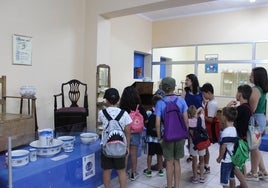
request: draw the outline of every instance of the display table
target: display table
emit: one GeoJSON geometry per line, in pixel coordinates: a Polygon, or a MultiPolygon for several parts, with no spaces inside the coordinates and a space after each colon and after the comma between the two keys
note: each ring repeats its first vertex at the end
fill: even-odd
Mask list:
{"type": "MultiPolygon", "coordinates": [[[[45,158],[38,157],[37,161],[33,162],[29,162],[26,166],[13,168],[12,169],[13,188],[18,188],[60,188],[58,187],[67,188],[72,188],[97,187],[103,184],[102,181],[102,170],[100,167],[100,139],[91,144],[85,145],[81,143],[79,137],[76,137],[75,147],[73,152],[69,153],[61,152],[53,157],[45,158]]],[[[0,159],[0,187],[4,188],[8,187],[8,168],[5,162],[5,156],[1,154],[0,159]]],[[[21,149],[29,149],[28,147],[21,149]]]]}

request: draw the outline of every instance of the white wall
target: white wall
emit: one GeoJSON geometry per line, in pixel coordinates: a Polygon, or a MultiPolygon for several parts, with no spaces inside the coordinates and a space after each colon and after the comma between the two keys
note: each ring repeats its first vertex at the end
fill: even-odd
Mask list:
{"type": "Polygon", "coordinates": [[[54,127],[53,116],[53,95],[60,92],[61,83],[76,78],[84,82],[84,74],[83,69],[84,63],[85,20],[84,0],[48,0],[44,1],[38,0],[11,0],[1,0],[0,3],[0,58],[0,75],[7,75],[7,95],[19,95],[19,88],[23,85],[34,85],[37,89],[37,112],[38,124],[40,128],[50,127],[54,127]],[[32,37],[32,66],[12,65],[12,34],[18,34],[32,37]]]}
{"type": "Polygon", "coordinates": [[[118,88],[121,93],[125,87],[130,85],[136,81],[142,81],[139,79],[133,79],[134,55],[134,51],[138,51],[146,53],[150,53],[151,49],[152,29],[152,23],[138,16],[126,16],[121,18],[111,19],[111,72],[112,78],[111,83],[112,87],[118,88]]]}

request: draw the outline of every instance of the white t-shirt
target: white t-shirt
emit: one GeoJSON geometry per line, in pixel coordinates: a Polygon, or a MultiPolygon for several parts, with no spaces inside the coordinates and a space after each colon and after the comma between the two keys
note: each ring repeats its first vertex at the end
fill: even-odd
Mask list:
{"type": "MultiPolygon", "coordinates": [[[[232,142],[225,142],[227,143],[223,143],[227,145],[227,150],[230,152],[226,152],[226,154],[225,158],[222,159],[222,162],[229,163],[231,163],[232,162],[230,154],[234,153],[233,152],[234,147],[234,143],[232,142]]],[[[228,127],[224,129],[222,133],[221,138],[222,140],[225,137],[235,137],[236,139],[237,135],[236,129],[233,125],[232,127],[228,127]]]]}
{"type": "Polygon", "coordinates": [[[218,109],[218,105],[216,100],[215,99],[211,99],[213,100],[208,101],[207,108],[207,114],[208,112],[207,116],[210,117],[215,117],[218,109]]]}
{"type": "MultiPolygon", "coordinates": [[[[120,118],[119,122],[122,127],[122,129],[125,129],[125,126],[131,123],[132,121],[132,120],[128,113],[125,111],[121,118],[120,118]]],[[[117,117],[117,116],[121,111],[121,109],[117,107],[110,107],[106,108],[107,113],[113,118],[113,119],[117,117]]],[[[108,124],[108,120],[107,119],[104,115],[102,110],[101,109],[98,113],[98,122],[101,122],[102,124],[103,130],[105,129],[108,124]]]]}

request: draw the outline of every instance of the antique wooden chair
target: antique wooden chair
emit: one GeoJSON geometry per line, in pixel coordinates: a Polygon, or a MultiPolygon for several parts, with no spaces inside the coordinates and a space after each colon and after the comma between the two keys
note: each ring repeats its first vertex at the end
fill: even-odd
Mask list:
{"type": "Polygon", "coordinates": [[[54,95],[54,119],[55,133],[59,135],[60,134],[73,134],[77,132],[81,132],[87,127],[88,105],[87,84],[83,83],[78,80],[73,79],[61,85],[61,93],[54,95]],[[61,99],[61,105],[58,109],[58,103],[57,99],[59,96],[61,99]]]}
{"type": "Polygon", "coordinates": [[[1,93],[0,100],[1,109],[0,118],[0,140],[1,142],[0,147],[0,151],[4,151],[7,150],[7,137],[11,135],[12,141],[12,147],[15,147],[23,145],[28,144],[36,138],[37,123],[36,114],[36,98],[33,96],[29,96],[25,97],[21,96],[6,96],[6,76],[1,76],[0,79],[1,90],[0,95],[1,93]],[[7,100],[11,107],[7,113],[7,100]],[[28,102],[28,106],[23,106],[24,102],[28,102]],[[18,110],[16,110],[16,106],[19,106],[18,110]]]}

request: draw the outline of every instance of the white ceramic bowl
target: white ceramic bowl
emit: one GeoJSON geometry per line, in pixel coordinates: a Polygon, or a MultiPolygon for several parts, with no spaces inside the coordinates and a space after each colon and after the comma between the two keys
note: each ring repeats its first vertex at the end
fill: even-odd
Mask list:
{"type": "Polygon", "coordinates": [[[98,138],[99,137],[97,133],[92,133],[88,132],[90,133],[81,133],[80,136],[81,142],[84,144],[88,144],[96,141],[98,138]]]}
{"type": "Polygon", "coordinates": [[[62,147],[65,152],[72,152],[74,148],[74,144],[75,138],[74,136],[61,136],[56,139],[58,139],[62,141],[63,141],[63,143],[62,147]]]}
{"type": "Polygon", "coordinates": [[[61,151],[61,148],[63,144],[63,141],[57,139],[53,139],[52,145],[50,146],[40,146],[39,141],[39,140],[34,141],[30,143],[30,146],[37,149],[37,155],[41,157],[49,157],[53,156],[57,154],[61,151]]]}
{"type": "Polygon", "coordinates": [[[20,89],[20,94],[25,97],[31,97],[35,96],[36,92],[36,88],[33,86],[22,86],[20,89]]]}
{"type": "MultiPolygon", "coordinates": [[[[19,167],[27,165],[29,162],[29,151],[27,150],[14,150],[12,151],[11,152],[11,161],[12,167],[19,167]]],[[[6,157],[8,157],[8,153],[6,153],[6,157]]],[[[7,161],[8,163],[8,160],[7,161]]]]}

